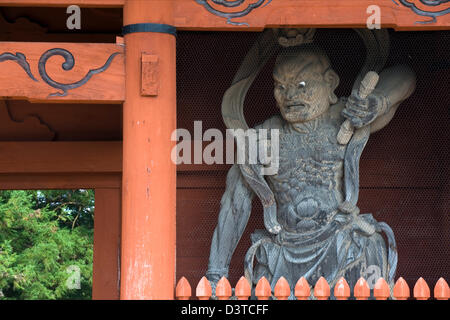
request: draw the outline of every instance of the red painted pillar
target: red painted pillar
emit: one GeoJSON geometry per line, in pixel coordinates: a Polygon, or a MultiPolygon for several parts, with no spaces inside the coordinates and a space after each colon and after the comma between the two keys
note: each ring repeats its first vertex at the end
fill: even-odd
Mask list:
{"type": "MultiPolygon", "coordinates": [[[[176,195],[176,166],[171,162],[170,152],[175,143],[170,140],[171,135],[176,126],[176,40],[174,36],[166,33],[140,32],[125,35],[126,55],[126,100],[123,107],[123,149],[122,214],[121,281],[120,299],[173,299],[175,276],[175,217],[176,195]],[[141,83],[146,83],[142,77],[142,60],[153,63],[156,71],[147,79],[158,88],[157,95],[147,96],[148,88],[141,88],[141,83]],[[146,53],[146,58],[142,58],[142,53],[146,53]]],[[[147,23],[172,24],[173,16],[173,0],[126,0],[124,10],[124,25],[147,23]]]]}

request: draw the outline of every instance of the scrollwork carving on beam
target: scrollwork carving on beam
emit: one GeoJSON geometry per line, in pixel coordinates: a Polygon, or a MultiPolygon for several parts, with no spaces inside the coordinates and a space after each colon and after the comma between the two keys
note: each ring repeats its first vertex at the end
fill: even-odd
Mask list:
{"type": "Polygon", "coordinates": [[[27,60],[25,55],[23,53],[17,52],[15,55],[9,52],[5,52],[5,53],[0,54],[0,63],[8,60],[17,62],[25,71],[32,80],[38,82],[38,81],[34,76],[31,71],[30,66],[27,60]]]}
{"type": "Polygon", "coordinates": [[[243,17],[247,15],[255,9],[268,5],[272,0],[252,0],[247,1],[245,0],[195,0],[198,4],[202,5],[205,9],[211,13],[220,17],[226,18],[228,24],[237,25],[249,25],[244,22],[236,22],[231,20],[233,19],[243,17]],[[239,11],[230,12],[217,9],[216,6],[221,6],[227,8],[235,8],[247,2],[250,2],[246,8],[239,11]],[[211,5],[214,4],[215,6],[211,5]]]}
{"type": "MultiPolygon", "coordinates": [[[[58,48],[54,48],[46,51],[39,59],[38,66],[39,73],[43,81],[48,85],[61,91],[59,92],[51,93],[48,97],[63,97],[67,96],[69,90],[75,89],[80,87],[87,83],[94,75],[101,73],[107,70],[113,60],[120,52],[112,53],[102,67],[95,69],[90,69],[82,79],[73,83],[61,83],[54,80],[49,76],[46,69],[46,65],[49,59],[54,56],[61,56],[66,60],[62,65],[62,69],[66,71],[72,70],[75,65],[75,59],[72,53],[66,49],[58,48]]],[[[29,62],[27,60],[26,55],[20,52],[14,54],[10,52],[5,52],[0,54],[0,63],[6,61],[14,61],[21,66],[30,78],[36,82],[40,82],[33,74],[31,70],[29,62]]]]}
{"type": "Polygon", "coordinates": [[[411,0],[412,1],[404,0],[392,0],[396,5],[400,4],[408,8],[418,15],[431,18],[431,20],[425,21],[417,21],[416,23],[424,24],[431,23],[437,23],[437,17],[439,17],[450,13],[450,7],[444,8],[440,6],[444,4],[450,1],[450,0],[419,0],[415,1],[411,0]],[[420,7],[413,2],[419,2],[424,9],[418,8],[420,7]],[[433,8],[442,9],[440,10],[430,10],[433,8]]]}
{"type": "Polygon", "coordinates": [[[68,51],[64,49],[59,48],[55,48],[49,50],[42,55],[39,61],[38,66],[40,75],[43,80],[49,85],[53,87],[62,91],[50,94],[50,96],[58,96],[63,97],[67,95],[67,91],[73,89],[80,87],[85,84],[91,79],[93,75],[98,74],[106,70],[110,65],[115,56],[119,54],[119,52],[114,53],[110,55],[105,64],[101,67],[97,69],[92,69],[80,80],[74,83],[66,84],[60,83],[50,78],[46,71],[46,64],[49,59],[54,56],[58,55],[63,57],[65,61],[62,65],[63,70],[69,71],[73,68],[75,64],[75,60],[72,54],[68,51]]]}

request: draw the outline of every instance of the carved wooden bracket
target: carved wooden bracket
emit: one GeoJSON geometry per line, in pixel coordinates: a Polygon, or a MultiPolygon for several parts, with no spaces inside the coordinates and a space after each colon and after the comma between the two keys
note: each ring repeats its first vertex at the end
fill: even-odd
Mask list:
{"type": "Polygon", "coordinates": [[[157,96],[159,89],[159,56],[145,53],[142,53],[141,61],[142,63],[141,78],[142,76],[141,83],[141,96],[157,96]]]}
{"type": "Polygon", "coordinates": [[[125,81],[124,60],[124,47],[117,44],[88,44],[66,43],[36,43],[0,42],[0,98],[24,98],[31,101],[96,102],[121,103],[124,99],[124,85],[125,81]]]}
{"type": "Polygon", "coordinates": [[[0,141],[50,141],[54,139],[55,133],[44,123],[37,116],[31,115],[27,117],[22,121],[17,121],[12,118],[8,110],[7,101],[0,101],[0,141]]]}

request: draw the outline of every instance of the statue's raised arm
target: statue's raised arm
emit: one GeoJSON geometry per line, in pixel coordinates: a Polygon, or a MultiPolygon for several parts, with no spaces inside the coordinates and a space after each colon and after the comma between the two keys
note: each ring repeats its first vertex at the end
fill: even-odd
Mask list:
{"type": "Polygon", "coordinates": [[[406,99],[414,92],[416,81],[414,72],[407,65],[400,65],[383,70],[380,75],[372,71],[368,72],[363,80],[361,81],[359,89],[354,89],[347,101],[345,109],[342,111],[342,115],[347,119],[342,125],[337,137],[339,143],[343,144],[347,144],[351,137],[355,128],[359,128],[370,125],[370,133],[374,133],[388,124],[393,117],[400,103],[406,99]]]}
{"type": "Polygon", "coordinates": [[[378,84],[373,93],[374,95],[378,95],[383,100],[382,103],[385,107],[383,107],[371,125],[371,134],[381,129],[391,121],[400,103],[407,99],[414,91],[416,86],[416,78],[415,74],[411,69],[411,68],[405,65],[399,65],[385,69],[381,72],[378,84]]]}

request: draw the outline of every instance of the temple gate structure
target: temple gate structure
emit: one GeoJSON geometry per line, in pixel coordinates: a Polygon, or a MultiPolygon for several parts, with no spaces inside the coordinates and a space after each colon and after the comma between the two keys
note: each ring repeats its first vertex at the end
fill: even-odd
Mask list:
{"type": "MultiPolygon", "coordinates": [[[[269,28],[316,28],[318,40],[343,73],[340,91],[347,95],[364,57],[364,47],[351,28],[390,28],[392,62],[406,62],[417,72],[417,91],[403,105],[390,125],[367,145],[365,156],[361,160],[360,207],[390,224],[396,234],[399,253],[397,274],[410,281],[422,276],[431,284],[441,277],[450,278],[449,244],[450,240],[450,133],[449,129],[450,73],[450,6],[444,0],[431,7],[428,1],[413,1],[414,7],[401,0],[254,0],[232,1],[197,0],[0,0],[0,189],[95,189],[95,212],[93,290],[93,299],[173,299],[176,282],[183,275],[197,282],[206,272],[210,243],[220,206],[220,198],[224,190],[228,164],[175,164],[170,157],[176,142],[170,138],[175,129],[184,128],[192,132],[194,121],[203,121],[203,130],[214,128],[225,129],[220,116],[221,99],[240,63],[260,32],[269,28]],[[67,30],[66,21],[70,15],[65,10],[72,5],[81,7],[81,30],[67,30]]],[[[250,107],[245,110],[254,125],[275,113],[271,72],[269,67],[262,71],[249,93],[250,107]]],[[[243,273],[242,258],[250,245],[249,234],[254,230],[246,230],[231,263],[229,280],[234,284],[243,273]]],[[[251,218],[250,226],[262,227],[262,219],[251,218]]],[[[257,203],[253,211],[262,211],[257,203]]]]}

